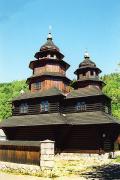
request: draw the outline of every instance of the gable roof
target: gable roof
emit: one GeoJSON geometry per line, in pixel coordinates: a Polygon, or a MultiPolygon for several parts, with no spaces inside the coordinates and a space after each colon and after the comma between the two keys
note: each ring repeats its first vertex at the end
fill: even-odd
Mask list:
{"type": "Polygon", "coordinates": [[[57,88],[55,87],[53,87],[49,89],[44,91],[32,93],[30,92],[22,94],[19,96],[13,99],[13,101],[21,100],[28,99],[37,98],[41,97],[56,96],[63,96],[65,95],[61,92],[63,91],[61,91],[57,88]]]}

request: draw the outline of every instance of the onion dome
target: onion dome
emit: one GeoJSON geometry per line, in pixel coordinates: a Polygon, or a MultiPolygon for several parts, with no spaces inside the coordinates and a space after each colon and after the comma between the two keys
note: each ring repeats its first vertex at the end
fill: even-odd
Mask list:
{"type": "Polygon", "coordinates": [[[96,64],[92,61],[91,60],[89,55],[87,51],[84,53],[84,58],[83,62],[80,63],[79,67],[88,66],[92,67],[96,67],[96,64]]]}
{"type": "Polygon", "coordinates": [[[52,40],[52,36],[50,32],[47,37],[47,41],[42,47],[41,45],[40,51],[49,50],[53,50],[60,51],[58,47],[54,44],[52,40]]]}

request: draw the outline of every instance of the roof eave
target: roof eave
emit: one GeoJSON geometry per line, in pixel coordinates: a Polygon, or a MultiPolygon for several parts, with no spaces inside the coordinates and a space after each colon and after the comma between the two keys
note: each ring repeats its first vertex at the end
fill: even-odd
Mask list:
{"type": "Polygon", "coordinates": [[[29,83],[31,79],[35,79],[45,77],[47,76],[48,78],[48,76],[51,77],[61,78],[64,79],[70,83],[72,81],[70,79],[65,76],[61,76],[61,74],[49,74],[45,73],[47,74],[41,74],[36,76],[32,76],[28,78],[27,77],[26,83],[29,83]]]}
{"type": "Polygon", "coordinates": [[[51,63],[51,60],[53,64],[55,62],[56,64],[56,62],[61,64],[65,67],[66,71],[70,66],[68,63],[63,60],[54,59],[50,58],[52,59],[47,58],[46,59],[34,60],[30,62],[29,67],[30,69],[34,69],[35,65],[33,64],[38,63],[42,63],[40,62],[44,63],[43,62],[47,64],[50,60],[51,63]]]}
{"type": "Polygon", "coordinates": [[[46,95],[42,96],[31,97],[25,98],[27,97],[20,98],[16,99],[18,98],[12,100],[12,102],[20,101],[24,100],[28,99],[26,100],[31,99],[35,99],[40,98],[38,99],[42,98],[40,99],[47,97],[45,98],[50,97],[54,97],[58,96],[56,97],[60,96],[65,97],[65,95],[63,94],[56,94],[54,95],[48,95],[44,96],[46,95]]]}
{"type": "Polygon", "coordinates": [[[41,53],[42,54],[48,52],[54,52],[59,54],[61,58],[64,58],[64,56],[61,52],[56,50],[57,49],[44,49],[46,50],[42,50],[35,53],[34,57],[37,59],[39,59],[41,53]]]}
{"type": "Polygon", "coordinates": [[[78,96],[66,97],[67,101],[69,99],[71,99],[84,98],[93,97],[103,96],[105,94],[99,94],[95,95],[91,95],[83,96],[78,96]]]}
{"type": "Polygon", "coordinates": [[[96,69],[98,72],[99,73],[103,72],[98,68],[96,67],[91,67],[87,66],[85,67],[80,67],[77,69],[75,69],[77,70],[73,73],[77,75],[78,73],[78,72],[82,71],[86,69],[96,69]]]}

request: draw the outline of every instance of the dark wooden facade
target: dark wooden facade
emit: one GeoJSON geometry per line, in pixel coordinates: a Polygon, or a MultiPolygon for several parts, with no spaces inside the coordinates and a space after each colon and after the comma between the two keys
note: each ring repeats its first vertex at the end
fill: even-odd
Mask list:
{"type": "MultiPolygon", "coordinates": [[[[36,60],[31,61],[29,65],[33,72],[31,77],[26,80],[29,85],[29,93],[23,93],[12,101],[13,108],[12,111],[13,116],[2,122],[0,126],[4,131],[7,137],[8,142],[11,141],[21,142],[42,141],[48,139],[55,141],[55,148],[56,152],[70,152],[93,153],[101,153],[114,151],[114,145],[118,140],[120,132],[120,123],[116,119],[112,117],[111,106],[111,99],[102,93],[102,88],[105,84],[99,78],[99,74],[101,71],[85,52],[84,59],[80,64],[79,67],[75,72],[77,79],[73,84],[73,89],[69,86],[71,81],[66,76],[66,71],[70,65],[63,60],[64,56],[60,51],[58,47],[53,43],[51,34],[49,33],[47,41],[35,55],[36,60]]],[[[18,162],[20,158],[22,162],[32,163],[35,164],[39,164],[39,159],[40,154],[38,151],[39,147],[29,147],[21,144],[21,146],[10,145],[0,144],[0,160],[13,161],[18,162]]]]}
{"type": "MultiPolygon", "coordinates": [[[[62,97],[54,97],[51,99],[52,98],[47,98],[45,99],[49,101],[49,111],[46,113],[57,113],[55,112],[64,113],[71,113],[78,112],[78,110],[76,108],[76,103],[83,100],[86,104],[85,110],[86,112],[93,111],[101,111],[106,112],[107,110],[107,113],[111,114],[111,109],[110,102],[109,100],[105,102],[104,99],[106,98],[103,96],[104,97],[100,96],[94,99],[90,97],[86,98],[78,98],[77,100],[75,99],[70,99],[64,100],[64,98],[62,97]],[[101,99],[101,102],[99,102],[99,99],[101,99]],[[58,98],[58,102],[57,100],[58,98]]],[[[43,112],[40,112],[40,102],[43,100],[38,98],[39,99],[29,100],[27,101],[28,105],[28,110],[27,114],[31,115],[34,114],[39,114],[43,112]]],[[[14,104],[13,113],[14,116],[19,116],[21,115],[19,111],[19,102],[15,102],[14,104]]],[[[20,102],[27,102],[24,100],[20,102]]]]}
{"type": "Polygon", "coordinates": [[[19,127],[15,127],[3,128],[6,133],[8,139],[10,140],[14,140],[21,141],[21,140],[26,141],[42,141],[46,138],[55,141],[56,152],[79,152],[84,153],[84,150],[87,154],[92,152],[97,153],[114,151],[114,144],[116,141],[118,136],[119,130],[119,128],[111,123],[112,124],[103,124],[95,125],[93,124],[89,125],[89,124],[78,126],[80,125],[63,125],[45,126],[19,127]],[[103,135],[104,134],[107,136],[103,137],[103,135]]]}

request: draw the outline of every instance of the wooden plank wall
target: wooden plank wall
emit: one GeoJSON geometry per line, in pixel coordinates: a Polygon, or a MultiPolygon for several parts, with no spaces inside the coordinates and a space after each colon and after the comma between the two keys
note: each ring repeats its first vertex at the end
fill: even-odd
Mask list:
{"type": "Polygon", "coordinates": [[[57,64],[53,64],[51,63],[50,65],[50,63],[44,66],[38,67],[37,67],[34,69],[33,74],[38,75],[39,75],[45,72],[55,72],[60,73],[64,75],[65,75],[65,70],[61,65],[57,64]]]}
{"type": "Polygon", "coordinates": [[[35,147],[16,146],[0,145],[0,161],[4,161],[17,163],[30,164],[39,165],[40,163],[40,147],[35,147]]]}
{"type": "Polygon", "coordinates": [[[70,90],[69,85],[68,87],[68,83],[62,82],[64,81],[59,78],[57,80],[55,76],[55,79],[54,77],[52,78],[50,80],[50,78],[39,82],[41,82],[41,88],[40,89],[36,89],[34,85],[35,81],[31,83],[31,88],[30,88],[32,93],[39,92],[50,89],[50,88],[55,87],[64,92],[69,92],[70,90]]]}
{"type": "Polygon", "coordinates": [[[7,139],[10,140],[19,140],[32,141],[30,140],[37,141],[42,141],[46,139],[54,140],[54,137],[57,132],[56,131],[55,127],[51,126],[39,126],[29,127],[25,126],[27,127],[17,127],[9,128],[5,128],[5,132],[7,136],[7,139]]]}

